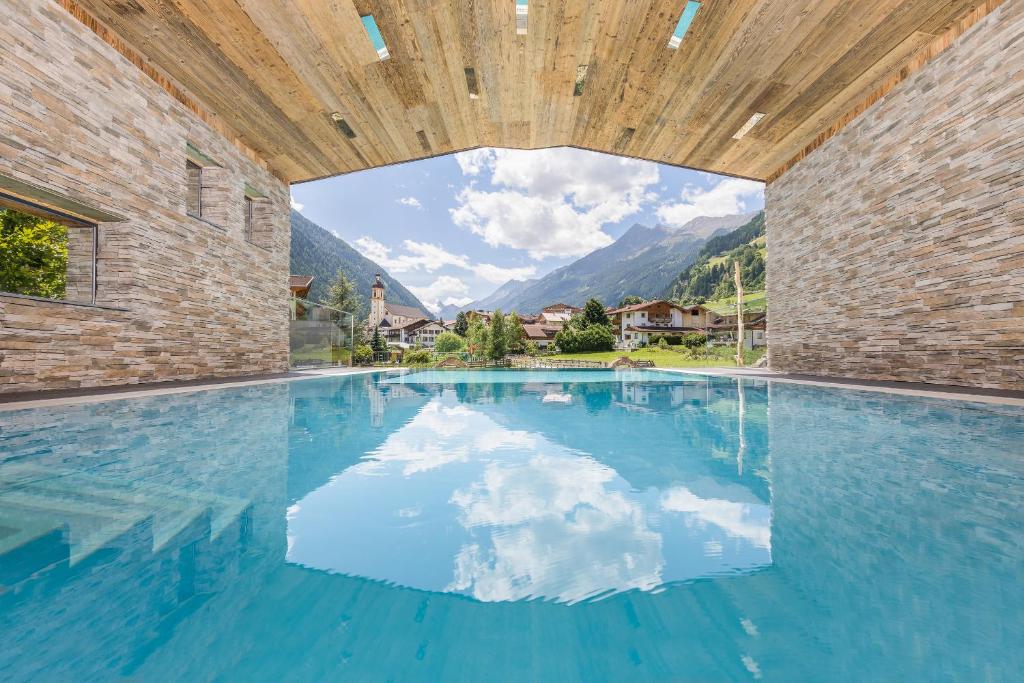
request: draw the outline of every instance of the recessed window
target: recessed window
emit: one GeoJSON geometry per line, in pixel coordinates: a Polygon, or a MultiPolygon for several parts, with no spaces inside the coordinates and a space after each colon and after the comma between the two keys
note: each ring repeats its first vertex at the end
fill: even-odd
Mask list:
{"type": "Polygon", "coordinates": [[[516,0],[516,31],[517,35],[526,35],[528,26],[528,0],[516,0]]]}
{"type": "Polygon", "coordinates": [[[272,235],[272,206],[266,195],[247,183],[246,182],[243,206],[244,216],[244,237],[249,242],[265,248],[269,248],[272,235]]]}
{"type": "Polygon", "coordinates": [[[186,160],[187,183],[186,209],[188,214],[197,217],[201,217],[203,205],[202,176],[202,167],[198,164],[189,159],[186,160]]]}
{"type": "Polygon", "coordinates": [[[46,209],[10,196],[0,194],[0,292],[77,303],[95,303],[96,281],[95,273],[97,229],[96,224],[46,209]]]}
{"type": "Polygon", "coordinates": [[[582,96],[584,88],[589,65],[584,64],[578,66],[576,72],[576,76],[573,94],[575,96],[582,96]]]}
{"type": "Polygon", "coordinates": [[[688,0],[683,9],[682,13],[674,31],[668,43],[669,49],[676,49],[680,46],[694,19],[701,5],[697,0],[688,0]]]}
{"type": "Polygon", "coordinates": [[[390,56],[389,51],[385,43],[381,32],[372,14],[360,17],[373,47],[381,61],[387,60],[390,56]]]}

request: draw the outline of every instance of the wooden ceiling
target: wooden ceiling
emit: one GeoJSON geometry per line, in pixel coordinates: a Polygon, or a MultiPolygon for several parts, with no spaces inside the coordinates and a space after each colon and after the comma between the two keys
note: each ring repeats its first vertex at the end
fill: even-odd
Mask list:
{"type": "Polygon", "coordinates": [[[188,93],[208,115],[263,158],[286,181],[297,182],[483,146],[533,148],[568,145],[756,179],[768,179],[881,92],[946,36],[1000,3],[935,0],[705,0],[678,50],[666,47],[686,0],[529,0],[527,35],[516,35],[515,0],[60,0],[90,14],[148,60],[146,66],[188,93]],[[391,56],[380,60],[359,17],[374,14],[391,56]],[[767,114],[742,140],[732,136],[757,111],[767,114]],[[579,65],[589,65],[582,95],[573,95],[579,65]],[[480,95],[470,98],[465,68],[474,69],[480,95]],[[330,117],[339,112],[356,135],[349,139],[330,117]]]}

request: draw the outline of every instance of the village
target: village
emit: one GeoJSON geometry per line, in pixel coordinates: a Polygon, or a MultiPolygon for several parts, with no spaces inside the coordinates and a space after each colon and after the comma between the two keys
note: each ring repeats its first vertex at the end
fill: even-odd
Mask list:
{"type": "MultiPolygon", "coordinates": [[[[551,354],[572,349],[560,349],[556,339],[573,317],[583,312],[584,308],[559,302],[553,303],[536,312],[469,310],[460,314],[462,329],[459,319],[438,319],[422,309],[388,302],[385,284],[378,272],[372,284],[368,318],[363,322],[346,321],[352,328],[354,338],[356,325],[363,340],[378,337],[386,344],[388,361],[401,361],[406,352],[417,350],[434,351],[440,336],[451,332],[465,338],[469,325],[490,326],[496,314],[516,316],[522,327],[522,349],[541,354],[551,354]]],[[[727,312],[704,304],[682,305],[665,299],[602,307],[614,338],[614,350],[627,352],[658,346],[678,346],[686,336],[708,347],[736,347],[740,333],[744,351],[760,350],[767,346],[767,312],[763,309],[744,310],[742,326],[735,308],[727,312]]],[[[321,327],[331,316],[315,310],[322,306],[305,301],[314,279],[311,275],[292,275],[290,279],[293,321],[321,327]]],[[[508,353],[514,354],[521,349],[513,348],[508,353]]]]}

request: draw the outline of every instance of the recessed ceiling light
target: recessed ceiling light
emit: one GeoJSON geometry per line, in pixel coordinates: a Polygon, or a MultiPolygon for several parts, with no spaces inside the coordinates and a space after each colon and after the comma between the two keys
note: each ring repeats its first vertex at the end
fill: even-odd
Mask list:
{"type": "Polygon", "coordinates": [[[732,137],[733,139],[738,140],[745,136],[756,124],[766,116],[766,113],[757,112],[751,116],[748,120],[732,137]]]}
{"type": "Polygon", "coordinates": [[[574,96],[578,96],[582,95],[589,66],[590,65],[584,64],[577,67],[575,84],[573,94],[574,96]]]}
{"type": "Polygon", "coordinates": [[[363,25],[369,37],[373,47],[381,61],[388,59],[390,56],[388,49],[385,43],[381,32],[372,14],[361,17],[363,25]]]}
{"type": "Polygon", "coordinates": [[[337,112],[333,112],[330,117],[337,127],[347,138],[352,139],[356,137],[356,134],[341,114],[337,112]]]}
{"type": "Polygon", "coordinates": [[[701,5],[701,2],[694,0],[688,0],[684,8],[674,31],[668,43],[668,48],[673,49],[677,49],[680,45],[701,5]]]}
{"type": "Polygon", "coordinates": [[[479,96],[479,89],[475,69],[471,67],[465,67],[464,70],[470,99],[477,99],[479,96]]]}
{"type": "Polygon", "coordinates": [[[517,35],[527,35],[528,19],[528,0],[516,0],[516,31],[517,35]]]}

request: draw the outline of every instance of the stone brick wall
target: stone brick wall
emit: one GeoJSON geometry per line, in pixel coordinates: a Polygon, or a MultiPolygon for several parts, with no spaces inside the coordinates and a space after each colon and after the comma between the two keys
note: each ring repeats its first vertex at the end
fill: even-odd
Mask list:
{"type": "Polygon", "coordinates": [[[287,185],[259,166],[58,5],[48,0],[26,0],[2,5],[0,17],[0,172],[128,219],[99,225],[96,308],[0,295],[0,392],[77,387],[280,371],[287,369],[287,284],[289,253],[289,202],[287,185]],[[205,221],[186,215],[186,142],[221,165],[209,178],[211,212],[205,221]],[[244,239],[244,190],[246,182],[266,195],[259,212],[258,245],[244,239]]]}
{"type": "Polygon", "coordinates": [[[770,350],[772,368],[791,372],[1024,390],[1024,59],[1024,0],[1011,0],[977,24],[921,71],[907,79],[838,134],[766,188],[768,297],[771,301],[770,350]]]}

